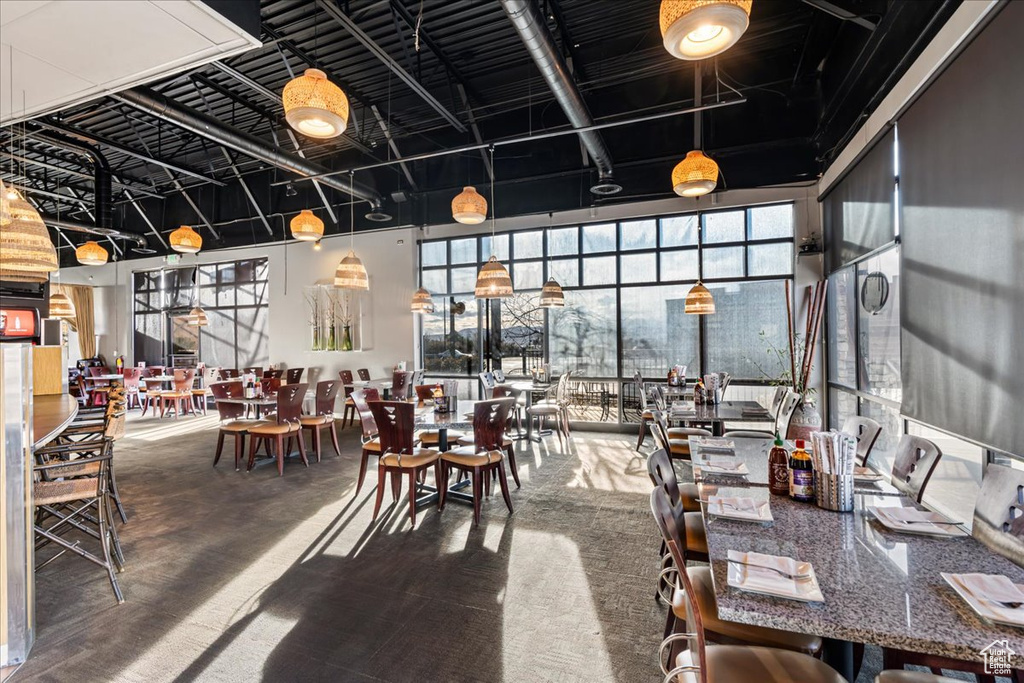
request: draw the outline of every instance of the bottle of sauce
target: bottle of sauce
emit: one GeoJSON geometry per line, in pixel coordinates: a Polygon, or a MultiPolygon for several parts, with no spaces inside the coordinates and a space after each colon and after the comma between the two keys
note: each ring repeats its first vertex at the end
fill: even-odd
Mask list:
{"type": "Polygon", "coordinates": [[[801,502],[815,502],[814,488],[813,465],[808,453],[804,450],[805,444],[804,440],[795,440],[796,447],[789,459],[789,494],[792,499],[801,502]]]}
{"type": "Polygon", "coordinates": [[[789,495],[790,489],[789,455],[779,434],[776,432],[774,444],[769,453],[769,485],[770,493],[776,495],[789,495]]]}

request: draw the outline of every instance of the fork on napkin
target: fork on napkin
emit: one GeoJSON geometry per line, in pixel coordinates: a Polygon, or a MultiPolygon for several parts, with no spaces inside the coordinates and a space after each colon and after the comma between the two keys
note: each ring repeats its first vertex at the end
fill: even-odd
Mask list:
{"type": "Polygon", "coordinates": [[[750,497],[734,497],[710,496],[707,500],[708,514],[715,516],[757,521],[772,521],[768,501],[758,501],[750,497]]]}
{"type": "Polygon", "coordinates": [[[1024,591],[1005,576],[978,573],[958,574],[946,574],[941,574],[968,602],[980,615],[998,622],[1024,626],[1024,591]]]}
{"type": "Polygon", "coordinates": [[[963,534],[955,524],[940,514],[935,512],[908,507],[893,507],[876,507],[870,510],[878,517],[884,517],[883,522],[890,522],[887,526],[904,528],[913,531],[954,536],[963,534]]]}
{"type": "Polygon", "coordinates": [[[729,550],[727,556],[729,562],[728,585],[745,590],[781,597],[814,602],[824,602],[811,563],[797,561],[792,558],[752,552],[744,552],[729,550]],[[787,578],[808,575],[810,578],[787,578]]]}

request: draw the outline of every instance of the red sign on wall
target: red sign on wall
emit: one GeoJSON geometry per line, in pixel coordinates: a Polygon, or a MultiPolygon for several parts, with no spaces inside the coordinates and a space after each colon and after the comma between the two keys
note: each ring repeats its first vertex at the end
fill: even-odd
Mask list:
{"type": "Polygon", "coordinates": [[[32,309],[0,309],[0,338],[31,338],[36,336],[36,312],[32,309]]]}

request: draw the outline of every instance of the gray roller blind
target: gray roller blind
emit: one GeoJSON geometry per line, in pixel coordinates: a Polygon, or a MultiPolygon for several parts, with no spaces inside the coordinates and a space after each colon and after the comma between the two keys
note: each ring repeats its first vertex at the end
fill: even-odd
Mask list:
{"type": "Polygon", "coordinates": [[[848,174],[835,184],[823,199],[824,231],[827,267],[830,273],[853,260],[894,240],[894,219],[893,198],[895,186],[894,163],[894,133],[890,131],[882,137],[848,174]]]}
{"type": "Polygon", "coordinates": [[[1009,3],[899,121],[902,210],[902,410],[905,415],[1007,452],[1024,455],[1024,89],[1020,86],[1024,52],[1024,2],[1009,3]]]}

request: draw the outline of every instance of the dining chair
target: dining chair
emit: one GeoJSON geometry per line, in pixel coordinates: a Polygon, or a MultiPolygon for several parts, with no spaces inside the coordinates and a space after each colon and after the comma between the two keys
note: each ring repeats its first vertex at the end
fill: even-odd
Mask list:
{"type": "Polygon", "coordinates": [[[789,429],[796,411],[801,401],[800,394],[785,388],[785,392],[777,409],[772,430],[749,429],[745,430],[735,430],[727,433],[735,436],[735,431],[741,431],[745,432],[744,438],[754,438],[754,434],[759,434],[766,438],[773,438],[777,433],[783,440],[788,438],[789,429]]]}
{"type": "Polygon", "coordinates": [[[357,369],[357,374],[360,380],[360,381],[367,382],[371,380],[371,376],[369,370],[365,368],[360,368],[362,369],[357,369]]]}
{"type": "Polygon", "coordinates": [[[791,387],[784,385],[780,385],[775,388],[770,404],[769,411],[773,419],[773,420],[777,419],[779,411],[791,387]]]}
{"type": "Polygon", "coordinates": [[[891,474],[891,484],[897,489],[917,502],[921,502],[931,476],[942,455],[941,451],[937,445],[925,438],[907,434],[902,436],[897,446],[891,474]]]}
{"type": "Polygon", "coordinates": [[[173,408],[175,420],[183,413],[196,414],[192,396],[192,391],[195,375],[195,369],[190,368],[186,369],[174,369],[173,389],[159,393],[161,417],[164,417],[169,408],[173,408]]]}
{"type": "Polygon", "coordinates": [[[263,371],[261,379],[268,379],[275,378],[280,379],[285,375],[283,370],[268,369],[263,371]]]}
{"type": "Polygon", "coordinates": [[[253,374],[258,377],[262,377],[263,370],[262,366],[252,366],[243,368],[243,373],[248,374],[253,374]]]}
{"type": "Polygon", "coordinates": [[[724,433],[722,438],[744,438],[770,440],[774,440],[774,435],[765,431],[753,430],[732,430],[724,433]]]}
{"type": "Polygon", "coordinates": [[[665,449],[672,458],[688,461],[692,459],[688,438],[692,436],[708,437],[712,436],[712,432],[706,429],[698,427],[689,427],[669,428],[667,419],[662,411],[655,409],[652,413],[652,420],[651,431],[659,448],[665,449]]]}
{"type": "Polygon", "coordinates": [[[344,397],[345,395],[344,410],[342,420],[342,428],[352,424],[357,413],[354,403],[351,398],[354,388],[354,379],[352,371],[348,370],[340,370],[339,377],[344,386],[344,397]]]}
{"type": "Polygon", "coordinates": [[[90,392],[86,384],[84,377],[79,373],[73,379],[69,380],[69,394],[75,398],[79,404],[80,408],[87,408],[90,404],[90,392]]]}
{"type": "Polygon", "coordinates": [[[376,520],[383,500],[385,480],[390,474],[393,501],[397,501],[401,492],[403,475],[407,475],[409,484],[409,514],[411,523],[415,528],[416,516],[416,495],[417,483],[421,473],[430,468],[434,470],[435,486],[442,486],[439,461],[440,453],[435,450],[415,447],[414,442],[415,406],[409,401],[369,401],[369,406],[377,426],[382,450],[378,463],[378,478],[375,504],[372,519],[376,520]]]}
{"type": "Polygon", "coordinates": [[[136,407],[141,409],[140,390],[140,382],[141,370],[138,368],[125,367],[123,371],[123,382],[125,390],[127,403],[127,408],[136,407]]]}
{"type": "Polygon", "coordinates": [[[109,374],[109,370],[99,366],[92,366],[87,369],[91,385],[90,397],[92,406],[101,406],[106,404],[106,394],[109,389],[110,384],[109,380],[104,380],[92,379],[105,374],[109,374]]]}
{"type": "MultiPolygon", "coordinates": [[[[771,646],[707,642],[723,635],[706,630],[711,624],[720,625],[726,623],[712,617],[685,567],[676,513],[663,489],[655,488],[651,494],[651,509],[665,542],[678,570],[673,573],[675,584],[674,588],[686,617],[687,632],[672,633],[663,640],[659,653],[659,661],[666,681],[695,680],[701,683],[714,683],[730,681],[757,681],[761,683],[845,683],[845,679],[827,664],[805,652],[771,646]],[[688,647],[674,657],[675,643],[684,642],[688,647]]],[[[764,632],[768,640],[788,634],[770,629],[749,628],[764,632]]]]}
{"type": "Polygon", "coordinates": [[[410,399],[412,371],[395,371],[393,374],[390,396],[390,400],[395,401],[406,401],[410,399]]]}
{"type": "Polygon", "coordinates": [[[145,391],[142,395],[142,413],[143,417],[151,407],[154,413],[160,408],[161,403],[160,398],[163,391],[163,382],[153,377],[144,377],[141,384],[145,386],[145,391]]]}
{"type": "Polygon", "coordinates": [[[437,385],[433,384],[416,384],[414,387],[418,407],[425,407],[433,402],[433,393],[437,385]]]}
{"type": "MultiPolygon", "coordinates": [[[[659,448],[649,455],[647,463],[649,477],[654,486],[663,488],[674,506],[681,505],[683,512],[695,512],[700,513],[699,490],[696,484],[687,482],[680,484],[670,457],[664,448],[659,448]]],[[[662,600],[671,605],[672,595],[663,595],[663,590],[669,585],[666,578],[665,568],[671,565],[671,557],[667,552],[667,547],[663,541],[659,552],[662,568],[655,596],[656,601],[662,600]]],[[[673,623],[673,616],[671,610],[668,616],[669,622],[666,626],[665,636],[669,634],[669,625],[673,623]]]]}
{"type": "Polygon", "coordinates": [[[350,399],[353,403],[354,409],[359,417],[362,431],[361,438],[361,455],[360,468],[357,483],[356,494],[358,494],[364,481],[367,469],[369,455],[381,456],[381,445],[375,420],[368,404],[370,401],[380,401],[380,394],[377,388],[366,388],[352,391],[350,399]]]}
{"type": "Polygon", "coordinates": [[[302,404],[308,385],[300,384],[282,386],[277,394],[276,418],[254,422],[249,428],[250,442],[247,471],[252,472],[258,447],[262,443],[274,443],[279,476],[283,476],[285,452],[285,437],[297,436],[300,456],[304,465],[308,468],[308,461],[305,450],[305,445],[300,422],[302,404]]]}
{"type": "Polygon", "coordinates": [[[210,386],[217,381],[219,374],[219,368],[215,367],[205,366],[200,370],[200,386],[191,388],[193,408],[197,408],[205,415],[207,411],[208,398],[213,395],[210,390],[210,386]]]}
{"type": "Polygon", "coordinates": [[[479,372],[478,375],[481,385],[482,396],[483,400],[490,400],[492,397],[493,390],[496,384],[493,374],[488,371],[479,372]]]}
{"type": "Polygon", "coordinates": [[[640,422],[639,427],[637,444],[635,450],[640,451],[647,434],[647,425],[652,420],[651,409],[647,391],[641,374],[638,369],[634,374],[633,379],[639,402],[640,422]]]}
{"type": "Polygon", "coordinates": [[[221,457],[223,445],[226,436],[232,436],[234,440],[235,462],[235,470],[240,471],[241,463],[245,453],[245,440],[248,429],[256,421],[245,419],[245,406],[240,403],[226,403],[222,399],[243,398],[243,387],[241,382],[237,380],[211,383],[207,388],[215,401],[215,406],[219,414],[218,439],[213,465],[215,468],[221,457]]]}
{"type": "Polygon", "coordinates": [[[286,382],[289,384],[294,384],[300,382],[305,369],[303,366],[298,368],[289,368],[286,372],[286,382]]]}
{"type": "Polygon", "coordinates": [[[329,429],[334,449],[339,458],[341,454],[335,427],[334,408],[337,395],[341,387],[340,380],[325,380],[317,383],[315,397],[315,411],[313,415],[303,415],[300,419],[302,428],[311,430],[314,450],[318,464],[321,460],[321,429],[329,429]]]}
{"type": "Polygon", "coordinates": [[[985,467],[981,489],[977,498],[973,518],[972,534],[990,549],[1024,567],[1024,470],[992,463],[985,467]]]}
{"type": "Polygon", "coordinates": [[[517,433],[519,435],[523,435],[522,418],[523,405],[519,401],[520,397],[523,393],[521,389],[517,389],[508,384],[497,384],[492,392],[492,398],[501,398],[510,397],[514,398],[516,402],[513,406],[508,423],[508,430],[511,434],[511,427],[513,419],[515,420],[517,433]]]}
{"type": "Polygon", "coordinates": [[[166,370],[166,366],[162,365],[152,365],[147,367],[151,374],[146,376],[153,377],[165,375],[164,374],[166,370]]]}
{"type": "Polygon", "coordinates": [[[841,431],[857,438],[857,464],[862,467],[867,467],[870,454],[882,430],[881,424],[870,418],[858,416],[850,416],[844,421],[841,431]]]}
{"type": "Polygon", "coordinates": [[[530,406],[527,410],[528,419],[538,418],[538,431],[543,431],[545,419],[554,418],[560,445],[564,444],[562,438],[569,439],[568,417],[568,401],[566,393],[569,379],[571,373],[567,371],[561,374],[555,387],[554,397],[545,399],[530,406]]]}
{"type": "Polygon", "coordinates": [[[424,369],[417,369],[412,372],[412,376],[410,380],[412,386],[422,385],[424,383],[425,371],[424,369]]]}
{"type": "Polygon", "coordinates": [[[506,382],[506,378],[505,374],[502,369],[498,368],[493,370],[492,373],[494,380],[497,384],[503,384],[506,382]]]}
{"type": "Polygon", "coordinates": [[[695,499],[685,500],[679,487],[674,468],[666,468],[662,466],[647,469],[655,487],[664,490],[669,497],[680,519],[680,526],[685,527],[684,543],[680,545],[680,549],[685,559],[701,562],[708,562],[708,554],[706,532],[699,506],[699,494],[695,499]],[[698,501],[697,510],[693,511],[686,509],[694,507],[694,500],[698,501]]]}
{"type": "Polygon", "coordinates": [[[451,468],[470,475],[473,493],[474,524],[479,527],[481,503],[485,485],[488,491],[491,474],[496,473],[509,514],[513,513],[503,456],[505,436],[509,413],[515,402],[514,398],[508,397],[475,403],[473,420],[474,442],[470,445],[463,445],[440,455],[439,510],[444,509],[451,468]]]}
{"type": "Polygon", "coordinates": [[[220,379],[223,381],[228,380],[240,378],[240,374],[239,370],[232,368],[220,368],[220,379]]]}

